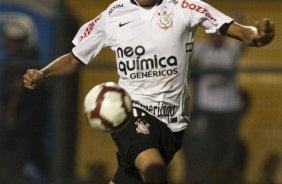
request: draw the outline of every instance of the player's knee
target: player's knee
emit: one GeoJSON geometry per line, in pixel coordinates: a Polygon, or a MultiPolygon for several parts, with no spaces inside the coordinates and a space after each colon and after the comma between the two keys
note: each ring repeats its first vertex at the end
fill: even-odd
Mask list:
{"type": "Polygon", "coordinates": [[[164,164],[160,163],[153,162],[148,164],[147,165],[144,170],[142,174],[143,175],[143,179],[145,183],[162,183],[166,181],[166,168],[164,164]]]}
{"type": "Polygon", "coordinates": [[[135,161],[135,165],[141,175],[144,182],[145,183],[160,184],[166,182],[166,165],[162,157],[157,149],[152,148],[144,151],[138,155],[135,161]]]}
{"type": "Polygon", "coordinates": [[[154,160],[146,160],[148,161],[144,161],[144,164],[140,173],[142,177],[144,182],[147,183],[162,183],[166,181],[166,165],[161,162],[157,162],[154,160]]]}

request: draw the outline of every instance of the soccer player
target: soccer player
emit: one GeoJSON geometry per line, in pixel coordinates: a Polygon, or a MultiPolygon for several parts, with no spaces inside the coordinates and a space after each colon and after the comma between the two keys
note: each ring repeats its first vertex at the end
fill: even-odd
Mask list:
{"type": "Polygon", "coordinates": [[[111,183],[118,184],[137,184],[146,183],[163,184],[167,183],[166,167],[181,146],[183,134],[189,123],[189,117],[186,108],[189,97],[187,89],[188,85],[187,77],[191,53],[193,48],[195,28],[202,27],[208,33],[213,33],[228,36],[239,40],[249,46],[259,47],[269,44],[275,35],[274,24],[271,20],[264,18],[254,26],[247,26],[236,23],[233,19],[200,0],[116,0],[108,8],[95,18],[82,26],[73,40],[74,46],[72,51],[56,59],[42,69],[28,69],[22,78],[27,89],[34,89],[47,78],[54,76],[60,76],[70,74],[92,61],[102,48],[108,46],[116,53],[116,61],[119,78],[119,85],[129,93],[133,101],[134,108],[132,121],[122,130],[112,134],[113,139],[118,147],[118,168],[111,183]]]}

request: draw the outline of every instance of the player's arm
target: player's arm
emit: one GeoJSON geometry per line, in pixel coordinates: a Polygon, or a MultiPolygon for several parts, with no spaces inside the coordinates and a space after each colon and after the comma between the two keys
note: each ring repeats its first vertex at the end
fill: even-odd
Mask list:
{"type": "Polygon", "coordinates": [[[69,75],[73,73],[79,69],[82,64],[76,59],[72,53],[68,53],[56,59],[49,64],[45,67],[40,70],[34,69],[28,69],[24,75],[23,76],[23,82],[25,87],[29,89],[35,89],[39,84],[45,80],[43,79],[53,76],[64,76],[69,75]]]}
{"type": "Polygon", "coordinates": [[[265,18],[260,21],[261,22],[256,22],[256,26],[247,26],[239,24],[235,22],[232,23],[227,30],[225,34],[226,35],[230,37],[232,37],[239,40],[243,42],[249,46],[260,47],[269,44],[273,39],[275,35],[275,31],[274,24],[273,22],[266,18],[265,18]]]}

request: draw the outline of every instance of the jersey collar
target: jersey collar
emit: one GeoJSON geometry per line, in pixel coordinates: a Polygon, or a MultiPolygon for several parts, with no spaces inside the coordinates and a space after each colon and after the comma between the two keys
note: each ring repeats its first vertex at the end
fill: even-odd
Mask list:
{"type": "MultiPolygon", "coordinates": [[[[130,0],[131,3],[137,6],[139,6],[136,2],[135,0],[130,0]]],[[[163,1],[164,0],[160,0],[157,4],[157,6],[160,5],[163,1]]]]}

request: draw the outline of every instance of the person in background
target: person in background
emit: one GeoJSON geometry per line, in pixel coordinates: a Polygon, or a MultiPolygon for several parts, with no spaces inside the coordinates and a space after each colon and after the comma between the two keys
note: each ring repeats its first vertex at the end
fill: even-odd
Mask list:
{"type": "Polygon", "coordinates": [[[29,35],[29,25],[24,19],[16,18],[5,23],[3,27],[4,53],[2,73],[1,90],[2,91],[1,104],[3,110],[2,115],[1,127],[0,162],[0,177],[7,182],[16,178],[28,178],[35,181],[42,181],[43,177],[43,171],[46,164],[44,153],[42,138],[46,121],[47,105],[47,99],[48,95],[47,90],[43,84],[37,91],[27,91],[21,81],[21,77],[24,72],[26,67],[37,67],[37,50],[35,46],[29,42],[29,37],[34,35],[29,35]]]}
{"type": "Polygon", "coordinates": [[[192,80],[193,78],[194,86],[193,118],[194,122],[191,131],[184,140],[184,149],[186,153],[188,171],[188,178],[191,183],[201,183],[205,184],[212,183],[229,183],[238,181],[231,177],[236,177],[234,161],[237,157],[237,153],[238,143],[242,143],[238,134],[240,121],[243,114],[244,114],[249,102],[248,98],[239,86],[236,79],[237,75],[238,66],[244,47],[240,42],[233,42],[229,41],[225,38],[218,35],[209,35],[206,40],[195,44],[193,59],[192,80]]]}

